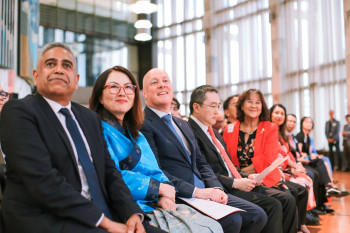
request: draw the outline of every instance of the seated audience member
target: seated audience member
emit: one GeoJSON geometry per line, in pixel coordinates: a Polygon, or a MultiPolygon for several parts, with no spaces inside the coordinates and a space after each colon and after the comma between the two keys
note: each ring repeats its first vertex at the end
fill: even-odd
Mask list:
{"type": "Polygon", "coordinates": [[[344,147],[343,155],[343,159],[344,163],[343,167],[343,171],[350,171],[350,116],[348,113],[345,117],[347,123],[344,125],[342,133],[343,137],[343,149],[344,147]]]}
{"type": "Polygon", "coordinates": [[[302,159],[297,146],[298,142],[296,138],[293,134],[293,132],[296,127],[296,123],[297,117],[293,114],[288,114],[287,116],[286,129],[286,133],[289,139],[290,150],[295,158],[299,162],[304,162],[303,165],[307,172],[308,176],[312,178],[313,182],[314,193],[316,202],[316,208],[312,209],[311,213],[318,217],[319,214],[326,214],[326,211],[319,209],[324,209],[324,203],[327,202],[325,185],[329,182],[329,177],[328,177],[326,168],[324,164],[321,160],[317,160],[312,163],[312,166],[309,165],[309,161],[307,161],[308,164],[302,159]]]}
{"type": "Polygon", "coordinates": [[[171,117],[170,113],[171,101],[173,97],[173,93],[169,75],[164,71],[156,68],[149,71],[145,76],[143,80],[143,88],[142,92],[147,106],[144,111],[145,115],[145,119],[141,131],[147,139],[159,163],[160,167],[177,189],[179,196],[191,198],[208,199],[216,202],[233,206],[246,210],[246,212],[236,212],[218,220],[223,228],[224,232],[261,232],[266,222],[267,218],[263,210],[259,207],[240,198],[227,194],[223,191],[223,187],[216,177],[214,173],[201,154],[197,143],[190,127],[187,122],[176,117],[171,117]]]}
{"type": "Polygon", "coordinates": [[[120,66],[116,66],[108,69],[99,76],[94,86],[89,104],[91,109],[97,112],[102,120],[102,125],[108,150],[118,169],[121,173],[125,182],[132,194],[134,199],[141,209],[149,215],[153,220],[151,223],[164,230],[172,232],[222,232],[221,225],[214,220],[184,205],[180,205],[177,215],[183,215],[183,223],[176,222],[178,218],[171,218],[173,212],[166,213],[166,218],[160,209],[176,211],[175,196],[176,192],[173,185],[159,168],[155,157],[146,139],[139,131],[143,121],[143,115],[139,87],[133,75],[126,69],[120,66]],[[159,210],[155,214],[155,208],[159,210]]]}
{"type": "Polygon", "coordinates": [[[196,88],[191,94],[190,107],[191,115],[189,121],[201,151],[201,153],[212,168],[218,178],[225,188],[233,195],[251,202],[263,208],[268,216],[268,220],[263,231],[267,233],[280,232],[294,232],[297,228],[297,222],[294,197],[289,193],[266,187],[255,182],[254,179],[258,174],[253,174],[249,175],[237,168],[232,162],[226,149],[226,145],[221,135],[212,127],[215,122],[215,119],[220,111],[220,101],[217,89],[209,85],[205,85],[196,88]]]}
{"type": "MultiPolygon", "coordinates": [[[[315,199],[313,189],[313,182],[311,178],[306,174],[306,170],[301,163],[297,163],[295,158],[290,150],[290,147],[288,142],[288,138],[286,134],[286,110],[284,106],[280,104],[274,104],[270,109],[270,121],[278,125],[279,129],[279,141],[281,148],[283,156],[288,158],[282,167],[284,170],[284,178],[294,183],[296,183],[308,188],[309,195],[308,198],[308,204],[307,209],[310,210],[316,207],[315,199]]],[[[310,225],[319,225],[318,219],[313,216],[309,213],[307,213],[306,218],[306,223],[310,225]]]]}
{"type": "Polygon", "coordinates": [[[305,163],[315,168],[321,166],[322,171],[327,178],[323,179],[327,181],[326,186],[327,192],[327,196],[343,197],[349,195],[349,192],[345,191],[340,191],[334,186],[333,179],[331,175],[330,168],[321,158],[320,160],[320,155],[312,153],[312,149],[311,140],[309,135],[313,128],[314,123],[310,117],[302,117],[300,125],[300,129],[301,131],[297,134],[296,138],[298,142],[298,149],[301,156],[300,160],[305,163]],[[324,164],[326,172],[324,171],[321,164],[324,164]]]}
{"type": "Polygon", "coordinates": [[[323,155],[319,155],[315,148],[314,141],[312,137],[310,135],[313,129],[312,129],[309,134],[310,138],[310,145],[312,148],[312,149],[311,153],[315,155],[318,158],[322,159],[324,162],[328,172],[331,179],[331,181],[335,182],[334,181],[333,176],[333,172],[332,165],[329,158],[323,155]]]}
{"type": "Polygon", "coordinates": [[[214,125],[212,125],[212,129],[213,128],[219,132],[220,134],[226,126],[226,119],[225,119],[223,114],[220,109],[217,113],[216,121],[214,125]]]}
{"type": "MultiPolygon", "coordinates": [[[[142,220],[146,216],[133,199],[121,176],[109,154],[104,139],[100,120],[96,113],[76,103],[70,101],[74,92],[78,87],[79,76],[77,72],[76,60],[70,48],[66,44],[54,42],[44,46],[38,60],[37,68],[33,73],[37,93],[18,100],[10,100],[4,105],[1,116],[0,132],[3,151],[6,155],[7,169],[7,183],[3,198],[2,215],[7,233],[54,233],[58,232],[67,233],[78,232],[102,233],[113,232],[145,232],[142,220]]],[[[146,230],[153,229],[144,219],[146,230]]]]}
{"type": "Polygon", "coordinates": [[[180,112],[180,104],[178,100],[174,97],[172,100],[171,105],[171,115],[177,117],[181,117],[180,112]]]}
{"type": "Polygon", "coordinates": [[[223,106],[225,117],[227,120],[227,124],[234,123],[236,122],[237,118],[237,104],[239,96],[240,95],[234,95],[229,97],[224,101],[223,106]]]}
{"type": "MultiPolygon", "coordinates": [[[[260,90],[250,89],[240,95],[237,105],[237,122],[226,127],[223,137],[227,145],[228,151],[234,163],[244,171],[250,174],[255,173],[260,173],[278,158],[278,154],[282,152],[278,140],[278,127],[269,121],[269,111],[263,96],[260,90]]],[[[304,221],[298,221],[298,229],[304,232],[309,232],[305,226],[308,190],[304,187],[282,179],[283,172],[278,168],[276,168],[264,178],[263,183],[268,187],[273,187],[282,191],[289,192],[294,196],[298,210],[299,219],[304,221]]]]}

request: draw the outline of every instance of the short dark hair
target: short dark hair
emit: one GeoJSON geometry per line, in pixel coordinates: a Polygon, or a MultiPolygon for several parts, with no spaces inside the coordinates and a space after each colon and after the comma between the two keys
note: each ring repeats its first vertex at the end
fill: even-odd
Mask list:
{"type": "Polygon", "coordinates": [[[101,119],[103,116],[103,111],[106,110],[100,102],[105,85],[109,75],[114,71],[123,73],[128,76],[132,83],[132,84],[136,86],[134,103],[132,107],[125,115],[123,122],[123,128],[128,129],[132,137],[135,139],[139,136],[139,130],[143,122],[143,114],[139,88],[139,86],[136,80],[130,71],[125,68],[121,66],[115,66],[109,69],[108,69],[101,74],[97,79],[93,88],[91,96],[89,102],[89,108],[94,111],[97,112],[101,119]]]}
{"type": "Polygon", "coordinates": [[[176,102],[176,105],[178,109],[180,108],[180,104],[178,100],[174,97],[173,97],[172,101],[176,102]]]}
{"type": "Polygon", "coordinates": [[[288,116],[292,116],[296,119],[297,119],[296,115],[292,113],[288,113],[290,114],[287,114],[286,118],[288,116]]]}
{"type": "Polygon", "coordinates": [[[311,119],[312,123],[312,130],[314,127],[314,123],[311,117],[305,116],[301,119],[300,126],[300,131],[302,131],[302,127],[303,123],[307,118],[311,119]]]}
{"type": "Polygon", "coordinates": [[[205,96],[207,92],[213,92],[218,93],[218,90],[212,86],[210,85],[203,85],[198,87],[191,93],[190,106],[190,114],[194,113],[193,112],[193,104],[196,103],[201,104],[205,101],[206,97],[205,96]]]}
{"type": "Polygon", "coordinates": [[[239,98],[237,104],[237,120],[240,120],[238,121],[243,122],[244,120],[244,115],[245,117],[243,110],[241,109],[243,105],[247,98],[249,98],[252,93],[255,93],[259,95],[262,105],[262,111],[259,117],[259,120],[262,121],[269,121],[269,111],[266,104],[264,97],[261,91],[257,89],[249,89],[245,91],[239,96],[239,98]]]}
{"type": "Polygon", "coordinates": [[[286,135],[286,121],[287,117],[286,112],[286,108],[281,104],[274,104],[270,109],[270,120],[272,123],[272,114],[275,108],[278,107],[282,108],[283,109],[285,114],[285,118],[283,124],[279,126],[279,137],[283,139],[286,142],[288,142],[288,139],[286,135]]]}
{"type": "Polygon", "coordinates": [[[350,117],[350,115],[348,114],[344,117],[350,117]]]}
{"type": "MultiPolygon", "coordinates": [[[[229,107],[230,101],[235,97],[239,97],[239,96],[237,93],[236,95],[232,95],[230,96],[224,101],[223,106],[223,110],[227,110],[229,107]]],[[[225,118],[227,118],[226,114],[224,114],[225,116],[225,118]]]]}

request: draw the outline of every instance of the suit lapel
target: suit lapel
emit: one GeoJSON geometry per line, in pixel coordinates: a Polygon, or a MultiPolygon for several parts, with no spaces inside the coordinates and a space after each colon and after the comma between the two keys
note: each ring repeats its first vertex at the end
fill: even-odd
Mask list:
{"type": "Polygon", "coordinates": [[[38,93],[37,92],[34,96],[34,97],[43,111],[43,112],[47,117],[54,127],[55,127],[63,141],[69,153],[74,164],[76,174],[79,176],[79,170],[78,172],[77,162],[71,144],[67,135],[61,123],[52,109],[45,99],[38,93]]]}
{"type": "MultiPolygon", "coordinates": [[[[188,161],[192,164],[192,168],[194,165],[195,164],[190,162],[193,161],[195,161],[194,154],[195,156],[195,153],[193,149],[195,148],[195,144],[194,146],[193,143],[188,137],[188,132],[185,131],[185,126],[178,118],[174,117],[173,116],[173,120],[177,126],[180,130],[187,141],[190,147],[189,149],[191,152],[191,156],[190,154],[191,160],[191,161],[188,161]]],[[[188,160],[185,150],[187,150],[181,144],[182,151],[188,160]]]]}
{"type": "Polygon", "coordinates": [[[154,112],[149,108],[146,106],[145,110],[147,119],[151,120],[149,121],[154,121],[157,126],[158,129],[162,132],[164,132],[164,134],[168,139],[174,143],[186,160],[187,161],[190,163],[190,162],[187,156],[185,149],[171,130],[161,118],[154,112]]]}
{"type": "Polygon", "coordinates": [[[195,121],[190,118],[189,121],[189,122],[193,128],[196,133],[206,145],[208,145],[210,149],[214,152],[217,157],[218,157],[221,164],[221,165],[225,167],[225,165],[222,159],[222,157],[218,152],[212,141],[210,140],[202,129],[195,121]]]}

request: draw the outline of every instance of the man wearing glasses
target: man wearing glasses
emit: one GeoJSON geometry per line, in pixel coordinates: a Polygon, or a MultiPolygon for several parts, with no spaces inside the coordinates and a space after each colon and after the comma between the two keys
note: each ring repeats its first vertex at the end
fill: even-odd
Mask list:
{"type": "Polygon", "coordinates": [[[295,204],[295,199],[290,193],[266,187],[254,181],[257,174],[248,174],[234,165],[227,150],[225,142],[220,133],[212,128],[215,123],[219,112],[220,104],[220,100],[217,89],[209,85],[203,85],[195,89],[191,94],[190,107],[190,111],[191,115],[189,121],[192,128],[202,154],[205,158],[226,190],[233,195],[248,201],[257,205],[264,209],[268,217],[263,233],[269,233],[290,232],[297,228],[297,222],[295,204]]]}

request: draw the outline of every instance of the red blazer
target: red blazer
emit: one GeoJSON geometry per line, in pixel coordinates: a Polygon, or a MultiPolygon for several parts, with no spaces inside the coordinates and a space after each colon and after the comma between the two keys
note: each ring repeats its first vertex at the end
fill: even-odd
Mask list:
{"type": "MultiPolygon", "coordinates": [[[[278,128],[276,124],[266,121],[261,121],[258,126],[256,134],[254,149],[254,154],[251,160],[257,172],[260,173],[274,161],[278,158],[278,154],[281,153],[281,147],[278,140],[278,128]]],[[[227,149],[230,155],[233,162],[236,166],[240,167],[237,155],[237,147],[238,143],[239,131],[240,122],[238,121],[235,123],[229,124],[226,128],[224,132],[223,137],[227,145],[227,149]]],[[[263,183],[265,185],[268,187],[272,187],[281,179],[281,175],[277,168],[264,178],[263,183]]]]}

